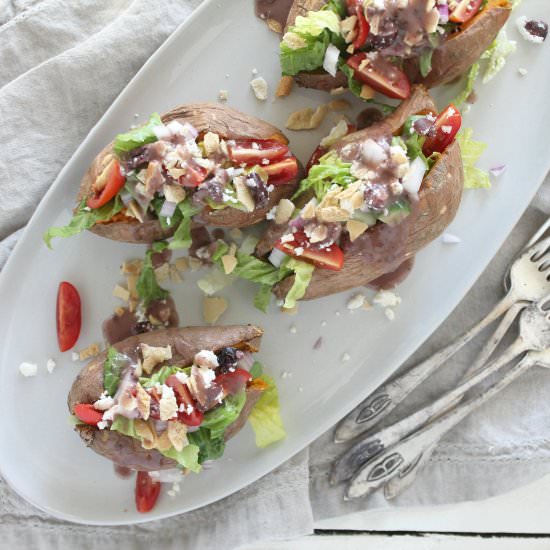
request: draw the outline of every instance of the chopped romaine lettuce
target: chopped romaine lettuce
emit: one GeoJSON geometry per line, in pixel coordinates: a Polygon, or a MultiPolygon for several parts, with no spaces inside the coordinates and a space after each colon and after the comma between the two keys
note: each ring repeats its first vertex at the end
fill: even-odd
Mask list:
{"type": "Polygon", "coordinates": [[[243,391],[236,395],[230,395],[225,398],[220,406],[205,413],[203,421],[201,425],[201,429],[208,429],[210,433],[210,438],[215,439],[222,438],[228,426],[236,420],[240,414],[246,402],[246,393],[243,391]]]}
{"type": "Polygon", "coordinates": [[[285,438],[286,434],[280,412],[280,406],[278,392],[274,379],[266,375],[260,375],[259,378],[267,384],[267,388],[261,395],[257,403],[250,414],[249,419],[251,425],[255,433],[256,441],[256,445],[262,448],[285,438]]]}
{"type": "Polygon", "coordinates": [[[475,62],[470,68],[468,72],[466,77],[466,81],[464,89],[457,96],[452,102],[455,106],[460,107],[468,98],[472,94],[473,90],[474,83],[478,75],[480,70],[480,66],[479,62],[475,62]]]}
{"type": "Polygon", "coordinates": [[[158,113],[153,113],[147,123],[126,133],[117,135],[113,144],[113,150],[115,154],[120,155],[142,146],[146,144],[154,142],[158,139],[154,131],[154,128],[163,124],[161,119],[158,113]]]}
{"type": "Polygon", "coordinates": [[[188,441],[199,449],[198,456],[199,465],[208,460],[215,460],[223,456],[225,448],[225,442],[223,437],[211,438],[209,429],[199,428],[199,430],[188,433],[188,441]]]}
{"type": "Polygon", "coordinates": [[[344,61],[341,61],[339,65],[339,69],[345,74],[348,80],[348,87],[351,92],[358,97],[361,97],[362,85],[360,82],[355,79],[353,69],[347,65],[344,61]]]}
{"type": "Polygon", "coordinates": [[[342,19],[346,18],[348,14],[346,6],[344,0],[330,0],[323,6],[322,10],[330,10],[336,14],[342,19]]]}
{"type": "Polygon", "coordinates": [[[128,365],[130,361],[127,356],[119,353],[117,351],[114,347],[109,347],[107,353],[107,357],[104,363],[103,372],[103,384],[105,389],[110,396],[114,396],[119,385],[122,371],[124,367],[128,365]]]}
{"type": "Polygon", "coordinates": [[[314,192],[317,200],[321,201],[324,197],[332,185],[337,185],[344,188],[357,180],[350,174],[351,163],[343,162],[338,156],[336,152],[331,151],[320,158],[317,164],[312,166],[306,179],[302,180],[298,189],[292,197],[293,200],[311,188],[314,192]]]}
{"type": "Polygon", "coordinates": [[[475,165],[479,158],[486,148],[487,144],[475,141],[471,139],[473,131],[471,128],[465,128],[458,133],[456,138],[460,146],[462,156],[464,172],[464,188],[468,189],[481,188],[488,188],[491,186],[488,172],[477,167],[475,165]]]}
{"type": "MultiPolygon", "coordinates": [[[[181,467],[186,468],[196,473],[200,472],[201,468],[199,461],[199,447],[191,442],[191,437],[189,437],[190,444],[186,446],[180,451],[175,450],[174,448],[164,451],[157,450],[163,455],[176,461],[181,467]]],[[[137,433],[135,429],[135,421],[117,414],[110,429],[118,432],[138,440],[142,441],[142,439],[137,433]]]]}
{"type": "Polygon", "coordinates": [[[323,33],[326,28],[333,33],[338,34],[340,33],[340,17],[334,12],[330,10],[322,10],[320,11],[309,11],[305,17],[300,15],[296,17],[295,23],[289,30],[289,32],[293,32],[303,37],[308,36],[318,36],[323,33]]]}
{"type": "Polygon", "coordinates": [[[91,209],[86,206],[86,199],[83,200],[67,225],[62,227],[52,227],[44,234],[43,239],[47,246],[51,249],[51,242],[54,237],[70,237],[90,228],[100,221],[108,221],[115,215],[121,211],[124,205],[119,195],[118,195],[103,206],[97,209],[91,209]]]}
{"type": "Polygon", "coordinates": [[[169,249],[173,250],[183,248],[185,249],[190,247],[192,242],[191,231],[191,227],[192,217],[200,211],[201,207],[193,205],[190,199],[187,198],[176,206],[181,216],[180,224],[175,232],[172,240],[169,245],[169,249]]]}
{"type": "Polygon", "coordinates": [[[304,296],[311,280],[315,268],[313,265],[290,257],[281,264],[281,268],[285,271],[289,271],[294,272],[294,282],[291,288],[286,295],[283,307],[286,309],[291,309],[296,306],[296,302],[304,296]]]}
{"type": "Polygon", "coordinates": [[[167,366],[163,366],[149,376],[140,377],[140,384],[145,388],[152,388],[158,384],[163,384],[167,379],[171,374],[182,373],[189,375],[191,371],[191,367],[183,367],[167,366]]]}
{"type": "Polygon", "coordinates": [[[421,75],[425,77],[431,72],[432,66],[432,58],[434,50],[430,48],[426,50],[421,54],[419,66],[421,75]]]}
{"type": "Polygon", "coordinates": [[[255,295],[254,300],[254,305],[256,308],[264,313],[266,313],[270,303],[271,299],[271,295],[272,285],[262,284],[259,289],[255,295]]]}
{"type": "Polygon", "coordinates": [[[512,40],[508,39],[505,28],[502,28],[493,42],[487,50],[482,54],[481,59],[483,60],[487,60],[487,65],[483,73],[482,82],[487,83],[504,67],[507,56],[516,51],[516,42],[512,40]]]}
{"type": "Polygon", "coordinates": [[[262,364],[258,361],[255,361],[252,366],[250,370],[250,374],[254,380],[254,378],[256,378],[260,377],[263,373],[263,368],[262,364]]]}
{"type": "Polygon", "coordinates": [[[136,289],[139,299],[146,308],[152,301],[166,299],[170,293],[161,287],[160,286],[157,281],[155,271],[152,262],[152,254],[156,251],[152,248],[146,252],[143,264],[136,285],[136,289]]]}

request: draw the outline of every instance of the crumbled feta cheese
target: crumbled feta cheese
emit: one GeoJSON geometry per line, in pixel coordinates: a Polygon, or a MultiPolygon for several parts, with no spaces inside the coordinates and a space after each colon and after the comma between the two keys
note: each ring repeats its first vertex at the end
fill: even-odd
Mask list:
{"type": "Polygon", "coordinates": [[[26,362],[22,362],[19,366],[19,370],[21,374],[25,377],[32,377],[36,376],[38,367],[37,364],[26,362]]]}
{"type": "Polygon", "coordinates": [[[162,387],[162,396],[159,402],[160,420],[162,421],[166,421],[177,416],[178,407],[174,392],[172,388],[164,384],[162,387]]]}
{"type": "Polygon", "coordinates": [[[268,86],[266,80],[262,77],[257,77],[250,82],[254,94],[258,100],[263,101],[267,100],[268,86]]]}
{"type": "Polygon", "coordinates": [[[114,406],[115,403],[113,398],[112,397],[107,395],[105,396],[102,394],[98,400],[94,402],[93,407],[97,410],[101,411],[105,411],[109,409],[114,406]]]}
{"type": "Polygon", "coordinates": [[[228,92],[227,90],[221,89],[218,94],[218,99],[221,101],[227,101],[228,99],[228,92]]]}
{"type": "Polygon", "coordinates": [[[323,320],[322,322],[321,320],[321,326],[323,327],[327,326],[327,321],[323,320]]]}
{"type": "Polygon", "coordinates": [[[194,362],[197,366],[209,368],[213,369],[219,366],[218,358],[215,353],[209,350],[202,350],[196,354],[194,358],[194,362]]]}
{"type": "Polygon", "coordinates": [[[288,378],[292,376],[292,373],[287,371],[283,371],[281,374],[281,378],[284,379],[288,378]]]}
{"type": "Polygon", "coordinates": [[[102,420],[97,423],[97,428],[100,430],[104,430],[108,425],[108,423],[106,421],[102,420]]]}
{"type": "Polygon", "coordinates": [[[342,355],[341,360],[342,362],[346,362],[350,361],[351,357],[349,353],[348,354],[347,352],[342,355]]]}
{"type": "Polygon", "coordinates": [[[442,132],[446,134],[450,134],[453,128],[449,125],[442,125],[441,128],[442,132]]]}
{"type": "Polygon", "coordinates": [[[518,73],[522,76],[528,75],[527,74],[528,72],[526,68],[521,67],[519,68],[518,69],[518,73]]]}
{"type": "Polygon", "coordinates": [[[386,308],[384,311],[385,314],[388,320],[393,321],[395,318],[395,314],[392,308],[386,308]]]}
{"type": "Polygon", "coordinates": [[[292,325],[289,330],[290,330],[290,333],[295,334],[297,333],[297,327],[294,325],[292,325]]]}
{"type": "Polygon", "coordinates": [[[212,383],[214,380],[216,376],[216,374],[214,370],[206,367],[200,367],[198,370],[200,375],[203,379],[206,388],[207,388],[211,387],[212,383]]]}
{"type": "Polygon", "coordinates": [[[294,251],[296,255],[297,256],[301,256],[303,254],[304,250],[304,248],[302,247],[296,247],[294,251]]]}
{"type": "Polygon", "coordinates": [[[79,361],[79,353],[73,351],[71,354],[71,358],[73,362],[79,361]]]}
{"type": "Polygon", "coordinates": [[[356,294],[349,299],[347,303],[347,309],[351,310],[358,309],[362,307],[364,303],[366,298],[365,295],[358,293],[360,294],[356,294]]]}
{"type": "Polygon", "coordinates": [[[457,236],[454,235],[450,233],[444,233],[442,236],[442,242],[446,244],[456,244],[461,242],[461,239],[457,236]]]}
{"type": "Polygon", "coordinates": [[[252,71],[251,71],[254,76],[258,74],[258,70],[255,68],[253,68],[252,71]]]}
{"type": "Polygon", "coordinates": [[[56,366],[56,362],[51,358],[49,358],[46,363],[46,368],[49,374],[53,373],[54,370],[56,366]]]}
{"type": "Polygon", "coordinates": [[[301,393],[303,393],[304,390],[303,387],[299,386],[301,387],[298,387],[298,391],[301,393]]]}
{"type": "Polygon", "coordinates": [[[387,307],[393,307],[401,303],[401,299],[395,292],[387,290],[380,290],[373,299],[373,303],[378,306],[386,308],[387,307]]]}

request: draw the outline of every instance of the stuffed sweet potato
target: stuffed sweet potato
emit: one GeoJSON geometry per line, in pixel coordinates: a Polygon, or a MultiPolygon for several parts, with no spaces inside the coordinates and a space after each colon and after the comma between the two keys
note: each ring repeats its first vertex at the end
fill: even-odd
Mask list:
{"type": "Polygon", "coordinates": [[[299,85],[326,91],[347,86],[363,99],[370,99],[376,91],[393,98],[404,99],[410,95],[410,84],[422,83],[429,87],[447,83],[464,74],[490,45],[509,17],[511,6],[507,0],[445,0],[436,2],[432,0],[379,0],[375,1],[355,0],[295,0],[290,10],[280,51],[283,74],[293,76],[299,85]]]}
{"type": "Polygon", "coordinates": [[[191,224],[211,225],[221,227],[242,227],[258,223],[281,198],[289,196],[294,192],[300,173],[299,163],[289,150],[287,138],[275,127],[261,120],[217,103],[197,103],[180,106],[161,116],[154,114],[147,123],[115,138],[94,160],[81,182],[77,207],[70,223],[62,228],[51,228],[45,237],[47,244],[55,236],[69,236],[85,229],[107,238],[132,243],[147,243],[174,236],[174,248],[189,246],[191,224]]]}
{"type": "MultiPolygon", "coordinates": [[[[318,150],[294,199],[297,208],[288,222],[271,225],[256,247],[256,255],[278,265],[290,267],[289,274],[272,287],[277,298],[294,302],[296,298],[313,299],[365,285],[397,269],[418,251],[440,235],[453,219],[460,203],[463,186],[463,169],[460,148],[454,137],[461,124],[460,114],[452,105],[438,115],[431,97],[423,86],[413,86],[411,97],[400,105],[389,117],[362,130],[350,133],[318,150]]],[[[348,133],[345,125],[342,134],[348,133]]]]}
{"type": "Polygon", "coordinates": [[[141,471],[155,471],[178,467],[186,470],[199,471],[201,462],[222,456],[225,442],[241,429],[264,391],[268,391],[269,379],[259,376],[258,366],[251,370],[254,352],[258,351],[262,330],[251,325],[243,326],[173,328],[134,336],[115,344],[84,367],[73,384],[68,397],[68,408],[76,419],[76,429],[87,446],[120,466],[141,471]]]}

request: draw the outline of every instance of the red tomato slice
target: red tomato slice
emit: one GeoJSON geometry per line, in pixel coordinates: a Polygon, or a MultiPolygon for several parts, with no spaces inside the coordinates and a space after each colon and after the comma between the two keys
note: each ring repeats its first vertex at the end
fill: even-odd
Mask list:
{"type": "Polygon", "coordinates": [[[224,395],[231,395],[236,394],[243,390],[252,379],[252,378],[249,372],[240,368],[236,368],[235,371],[223,373],[218,375],[215,380],[216,382],[223,390],[224,395]]]}
{"type": "Polygon", "coordinates": [[[298,163],[296,157],[288,157],[281,161],[273,164],[262,166],[263,170],[268,174],[268,183],[275,185],[282,185],[287,183],[296,178],[298,171],[298,163]]]}
{"type": "Polygon", "coordinates": [[[78,404],[74,406],[74,413],[78,419],[86,424],[96,426],[102,420],[103,416],[103,412],[99,411],[94,408],[92,404],[78,404]]]}
{"type": "Polygon", "coordinates": [[[294,235],[295,240],[292,242],[283,242],[279,241],[275,245],[276,248],[293,257],[313,264],[318,267],[335,271],[340,271],[344,263],[344,253],[338,245],[334,244],[325,249],[319,249],[307,248],[307,238],[303,232],[296,232],[294,235]],[[300,253],[295,252],[297,248],[301,248],[300,253]]]}
{"type": "Polygon", "coordinates": [[[273,140],[253,140],[235,140],[235,145],[228,146],[230,157],[233,161],[239,164],[244,164],[248,166],[258,165],[263,166],[263,161],[267,160],[270,162],[283,158],[289,153],[289,149],[287,145],[273,140]]]}
{"type": "Polygon", "coordinates": [[[370,30],[370,26],[365,16],[364,8],[361,2],[361,5],[358,5],[356,9],[356,14],[358,19],[357,23],[356,36],[353,42],[353,47],[357,50],[361,48],[365,43],[368,37],[370,30]]]}
{"type": "Polygon", "coordinates": [[[67,282],[61,282],[58,289],[56,315],[57,333],[59,348],[61,352],[67,351],[73,347],[78,339],[81,327],[81,300],[77,289],[71,284],[67,282]]]}
{"type": "Polygon", "coordinates": [[[200,185],[206,178],[209,172],[204,168],[194,163],[188,163],[185,174],[179,178],[179,183],[184,186],[189,187],[196,187],[200,185]]]}
{"type": "Polygon", "coordinates": [[[148,472],[139,471],[136,478],[135,497],[136,508],[138,512],[143,513],[149,512],[154,508],[159,496],[161,488],[161,483],[152,479],[148,472]]]}
{"type": "Polygon", "coordinates": [[[461,114],[452,103],[446,109],[439,114],[434,124],[435,134],[426,138],[423,147],[423,154],[428,157],[435,152],[442,153],[454,139],[461,126],[461,114]]]}
{"type": "Polygon", "coordinates": [[[459,0],[458,4],[455,8],[451,13],[449,19],[453,22],[460,23],[464,23],[468,21],[475,16],[478,12],[483,0],[459,0]]]}
{"type": "Polygon", "coordinates": [[[90,196],[87,201],[87,206],[92,209],[96,209],[99,208],[107,203],[117,195],[124,185],[126,181],[120,170],[120,163],[115,159],[113,159],[98,177],[95,185],[102,188],[100,192],[90,196]]]}
{"type": "Polygon", "coordinates": [[[363,52],[352,55],[346,62],[354,71],[354,75],[357,80],[370,86],[375,90],[391,98],[402,99],[407,99],[410,95],[410,83],[405,73],[398,67],[394,65],[388,60],[379,55],[374,61],[368,57],[366,53],[363,52]],[[365,62],[364,66],[360,68],[363,62],[365,62]]]}
{"type": "Polygon", "coordinates": [[[203,420],[203,414],[197,407],[196,403],[191,394],[186,384],[182,383],[175,375],[170,375],[165,382],[165,384],[173,389],[175,394],[178,405],[184,404],[185,408],[190,406],[194,408],[190,413],[179,411],[178,414],[178,420],[189,426],[200,426],[203,420]]]}

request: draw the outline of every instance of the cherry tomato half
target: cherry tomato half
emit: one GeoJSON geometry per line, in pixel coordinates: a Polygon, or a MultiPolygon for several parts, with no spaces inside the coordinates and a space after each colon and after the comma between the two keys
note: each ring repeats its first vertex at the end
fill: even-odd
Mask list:
{"type": "Polygon", "coordinates": [[[78,404],[74,406],[74,413],[78,419],[86,424],[96,426],[102,420],[103,416],[103,412],[99,411],[94,408],[92,404],[78,404]]]}
{"type": "Polygon", "coordinates": [[[361,48],[365,43],[368,37],[370,30],[370,26],[366,18],[363,5],[358,5],[356,9],[357,21],[356,36],[353,42],[353,47],[357,50],[361,48]]]}
{"type": "Polygon", "coordinates": [[[101,190],[90,196],[87,201],[87,206],[92,209],[96,209],[99,208],[107,203],[117,195],[124,185],[126,181],[120,170],[120,163],[115,159],[113,159],[98,177],[95,182],[94,186],[101,190]]]}
{"type": "Polygon", "coordinates": [[[434,124],[433,129],[435,130],[434,134],[426,139],[423,146],[423,154],[428,157],[435,152],[442,153],[454,139],[461,126],[461,114],[452,103],[446,109],[439,114],[434,124]]]}
{"type": "Polygon", "coordinates": [[[450,14],[449,18],[451,22],[460,23],[464,23],[468,21],[474,17],[478,12],[483,0],[459,0],[458,4],[450,14]]]}
{"type": "Polygon", "coordinates": [[[268,174],[268,183],[275,185],[283,185],[295,179],[298,173],[298,163],[296,157],[288,157],[277,163],[262,166],[263,170],[268,174]]]}
{"type": "Polygon", "coordinates": [[[170,375],[165,382],[165,384],[173,389],[176,396],[176,399],[178,406],[182,404],[187,408],[191,406],[193,410],[189,413],[180,411],[178,413],[178,420],[189,426],[200,426],[203,420],[203,414],[197,407],[197,405],[190,392],[186,384],[182,383],[177,377],[176,375],[170,375]]]}
{"type": "Polygon", "coordinates": [[[154,507],[160,494],[161,487],[161,483],[152,479],[148,472],[139,471],[136,478],[135,497],[136,508],[138,512],[145,513],[151,511],[154,507]]]}
{"type": "Polygon", "coordinates": [[[354,75],[357,80],[370,86],[375,90],[391,98],[402,99],[407,99],[410,95],[410,83],[405,73],[398,67],[394,65],[388,60],[381,56],[378,56],[373,59],[369,58],[366,53],[362,52],[351,56],[346,62],[354,71],[354,75]]]}
{"type": "Polygon", "coordinates": [[[340,271],[344,263],[344,254],[342,250],[338,245],[334,244],[325,249],[315,249],[307,247],[308,240],[303,232],[298,231],[294,235],[294,241],[284,242],[279,241],[275,245],[276,248],[291,256],[311,263],[318,267],[335,271],[340,271]],[[300,249],[298,254],[296,249],[300,249]]]}
{"type": "Polygon", "coordinates": [[[241,368],[237,368],[233,371],[220,374],[216,377],[215,381],[223,390],[224,395],[233,395],[238,393],[243,390],[252,379],[252,378],[249,372],[241,368]]]}
{"type": "Polygon", "coordinates": [[[179,183],[186,187],[196,187],[200,185],[206,178],[209,172],[204,168],[192,162],[188,162],[187,165],[185,174],[179,178],[179,183]]]}
{"type": "Polygon", "coordinates": [[[56,318],[58,344],[61,352],[67,351],[73,347],[78,339],[81,327],[81,300],[77,289],[71,284],[67,282],[63,282],[59,285],[57,297],[56,318]]]}
{"type": "Polygon", "coordinates": [[[287,145],[273,140],[260,140],[244,139],[242,140],[235,140],[235,144],[228,146],[230,157],[233,161],[239,164],[244,164],[248,166],[263,165],[262,161],[267,160],[270,162],[281,159],[289,153],[289,149],[287,145]]]}

